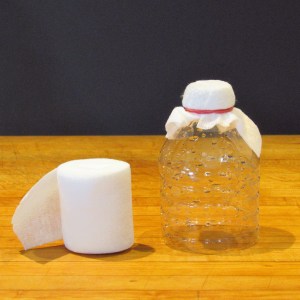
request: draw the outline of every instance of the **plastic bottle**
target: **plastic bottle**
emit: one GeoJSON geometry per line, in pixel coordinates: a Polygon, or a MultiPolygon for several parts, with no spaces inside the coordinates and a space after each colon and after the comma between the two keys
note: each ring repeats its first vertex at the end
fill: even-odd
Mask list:
{"type": "MultiPolygon", "coordinates": [[[[228,250],[246,248],[256,243],[259,229],[258,218],[259,170],[259,158],[241,136],[237,130],[232,124],[226,128],[216,125],[208,129],[198,128],[199,119],[193,114],[195,120],[177,130],[173,135],[172,139],[167,139],[162,148],[159,161],[160,171],[162,180],[161,191],[161,209],[163,234],[167,245],[176,249],[206,253],[213,253],[228,250]]],[[[203,101],[202,95],[198,101],[203,101]]],[[[213,83],[210,89],[214,88],[213,83]]]]}

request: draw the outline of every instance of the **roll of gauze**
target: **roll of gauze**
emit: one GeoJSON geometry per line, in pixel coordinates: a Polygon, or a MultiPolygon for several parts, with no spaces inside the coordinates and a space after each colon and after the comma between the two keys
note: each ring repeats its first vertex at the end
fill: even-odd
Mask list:
{"type": "Polygon", "coordinates": [[[60,198],[61,217],[63,238],[65,245],[69,250],[80,253],[93,254],[110,253],[122,251],[131,247],[134,241],[132,210],[131,181],[131,176],[130,165],[126,162],[110,159],[85,159],[67,162],[59,166],[57,170],[57,175],[60,198]]]}

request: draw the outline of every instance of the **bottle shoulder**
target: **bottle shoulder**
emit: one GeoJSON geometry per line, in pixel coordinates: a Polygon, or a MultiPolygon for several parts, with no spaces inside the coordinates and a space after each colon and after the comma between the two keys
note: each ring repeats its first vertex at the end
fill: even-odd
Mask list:
{"type": "Polygon", "coordinates": [[[242,138],[235,128],[228,128],[226,131],[216,127],[206,130],[200,129],[196,127],[197,123],[192,121],[189,126],[183,128],[178,131],[174,139],[171,140],[167,139],[162,147],[160,155],[160,162],[166,160],[175,162],[173,161],[208,160],[216,160],[220,162],[224,161],[227,159],[232,159],[250,162],[255,165],[259,165],[259,159],[242,138]]]}

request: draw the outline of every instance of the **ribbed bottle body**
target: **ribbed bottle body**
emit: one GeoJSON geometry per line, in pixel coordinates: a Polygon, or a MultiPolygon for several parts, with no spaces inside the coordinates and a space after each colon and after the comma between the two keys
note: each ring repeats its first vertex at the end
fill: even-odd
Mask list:
{"type": "Polygon", "coordinates": [[[167,140],[162,148],[159,161],[161,178],[161,211],[163,232],[166,243],[173,248],[195,252],[212,253],[226,250],[246,248],[256,243],[258,235],[258,207],[259,185],[259,159],[239,135],[235,128],[222,132],[216,127],[209,130],[196,129],[196,122],[192,122],[190,125],[179,130],[175,139],[167,140]]]}

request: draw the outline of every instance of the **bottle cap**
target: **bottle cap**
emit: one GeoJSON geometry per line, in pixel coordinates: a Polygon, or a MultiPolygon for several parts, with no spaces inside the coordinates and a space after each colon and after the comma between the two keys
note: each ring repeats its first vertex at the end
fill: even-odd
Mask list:
{"type": "Polygon", "coordinates": [[[192,110],[221,110],[231,108],[235,105],[235,95],[232,86],[228,83],[224,81],[218,80],[200,80],[195,82],[190,83],[186,88],[183,95],[182,104],[184,108],[192,110]]]}

